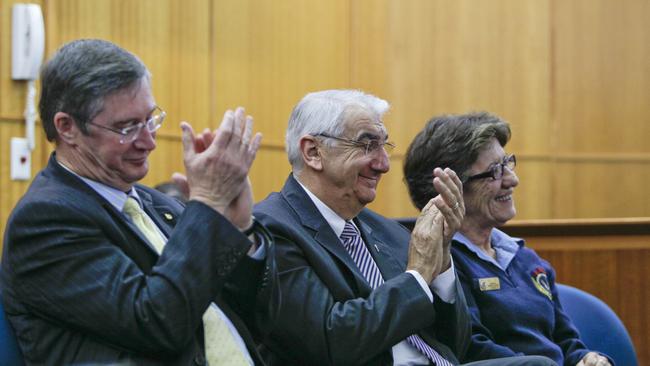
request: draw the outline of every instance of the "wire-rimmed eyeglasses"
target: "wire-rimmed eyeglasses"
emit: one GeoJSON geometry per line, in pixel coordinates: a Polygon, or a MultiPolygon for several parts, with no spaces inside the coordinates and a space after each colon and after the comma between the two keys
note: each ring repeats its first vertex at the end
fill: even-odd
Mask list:
{"type": "Polygon", "coordinates": [[[363,149],[366,155],[373,152],[377,151],[382,148],[387,152],[385,153],[390,153],[394,149],[396,145],[394,143],[377,139],[357,140],[338,137],[333,136],[324,133],[320,133],[313,136],[318,136],[332,139],[346,143],[353,146],[358,147],[363,149]]]}
{"type": "Polygon", "coordinates": [[[488,178],[492,178],[493,180],[497,180],[502,178],[504,173],[504,167],[511,171],[514,171],[516,164],[516,158],[514,154],[506,156],[501,163],[497,163],[490,166],[487,171],[473,175],[469,177],[465,180],[467,182],[478,179],[488,178]]]}
{"type": "Polygon", "coordinates": [[[155,107],[150,118],[143,122],[139,122],[127,127],[119,129],[100,125],[89,121],[88,124],[113,132],[122,136],[120,140],[121,144],[129,143],[133,142],[137,138],[144,127],[151,133],[156,132],[161,126],[167,113],[159,107],[155,107]]]}

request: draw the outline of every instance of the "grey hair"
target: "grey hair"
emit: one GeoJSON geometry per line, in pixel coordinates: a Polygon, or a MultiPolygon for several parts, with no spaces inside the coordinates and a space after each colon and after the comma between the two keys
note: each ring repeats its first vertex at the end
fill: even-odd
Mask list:
{"type": "Polygon", "coordinates": [[[299,172],[303,167],[303,163],[300,150],[300,139],[306,135],[317,135],[323,133],[338,137],[343,133],[344,125],[346,118],[346,113],[350,107],[359,107],[367,111],[379,121],[389,108],[389,103],[373,95],[357,90],[326,90],[307,94],[294,108],[289,119],[285,142],[288,158],[294,172],[299,172]]]}
{"type": "Polygon", "coordinates": [[[87,133],[87,123],[101,112],[105,98],[115,92],[136,86],[145,77],[149,78],[150,74],[147,68],[137,56],[110,42],[96,39],[84,39],[73,41],[63,45],[43,67],[41,71],[41,94],[39,106],[40,115],[48,141],[54,141],[58,135],[54,122],[54,117],[57,112],[64,112],[72,116],[77,125],[83,133],[87,133]]]}

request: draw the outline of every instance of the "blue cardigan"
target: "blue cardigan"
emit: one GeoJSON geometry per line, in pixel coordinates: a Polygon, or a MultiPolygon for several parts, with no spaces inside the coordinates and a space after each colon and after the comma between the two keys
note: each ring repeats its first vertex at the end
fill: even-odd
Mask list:
{"type": "Polygon", "coordinates": [[[579,334],[560,304],[555,285],[555,272],[548,262],[542,259],[531,249],[525,247],[523,240],[513,238],[494,228],[490,239],[496,249],[498,262],[505,267],[505,271],[491,258],[483,254],[461,234],[457,233],[454,237],[451,250],[457,272],[462,284],[472,319],[472,337],[470,347],[463,362],[521,355],[541,355],[549,357],[559,365],[576,365],[589,351],[579,338],[579,334]]]}

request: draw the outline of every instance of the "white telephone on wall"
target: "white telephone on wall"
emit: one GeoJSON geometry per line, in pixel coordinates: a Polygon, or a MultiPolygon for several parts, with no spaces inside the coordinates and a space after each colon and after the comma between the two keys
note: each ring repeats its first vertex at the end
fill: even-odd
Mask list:
{"type": "Polygon", "coordinates": [[[36,92],[35,81],[38,77],[44,54],[45,42],[45,35],[43,17],[40,6],[36,4],[14,4],[12,10],[12,80],[27,80],[27,88],[26,105],[24,114],[25,120],[25,138],[11,137],[11,178],[15,180],[28,180],[31,175],[31,152],[35,146],[34,128],[37,115],[36,110],[36,92]]]}
{"type": "Polygon", "coordinates": [[[12,11],[12,79],[17,80],[34,80],[38,78],[39,71],[44,55],[45,37],[43,17],[40,6],[36,4],[14,4],[12,11]]]}

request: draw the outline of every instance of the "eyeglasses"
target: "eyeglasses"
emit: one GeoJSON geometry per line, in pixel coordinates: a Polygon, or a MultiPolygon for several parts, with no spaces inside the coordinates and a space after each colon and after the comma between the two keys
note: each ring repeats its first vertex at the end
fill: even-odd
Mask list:
{"type": "Polygon", "coordinates": [[[516,166],[516,159],[514,154],[506,156],[501,163],[494,164],[485,172],[470,176],[465,181],[467,182],[478,179],[487,178],[492,178],[493,180],[497,180],[502,178],[504,173],[504,168],[506,168],[510,171],[513,171],[516,166]]]}
{"type": "Polygon", "coordinates": [[[146,121],[137,123],[128,127],[118,129],[100,125],[89,121],[87,123],[92,125],[121,135],[120,143],[123,144],[134,142],[144,127],[151,133],[156,132],[161,126],[166,115],[165,111],[158,107],[156,107],[153,112],[152,116],[146,121]]]}
{"type": "Polygon", "coordinates": [[[389,153],[394,149],[396,145],[392,142],[382,141],[378,139],[359,140],[349,139],[339,137],[335,137],[324,133],[320,133],[313,136],[319,136],[336,140],[341,141],[353,146],[358,147],[363,149],[366,155],[373,152],[378,151],[383,148],[387,152],[385,153],[389,153]]]}

